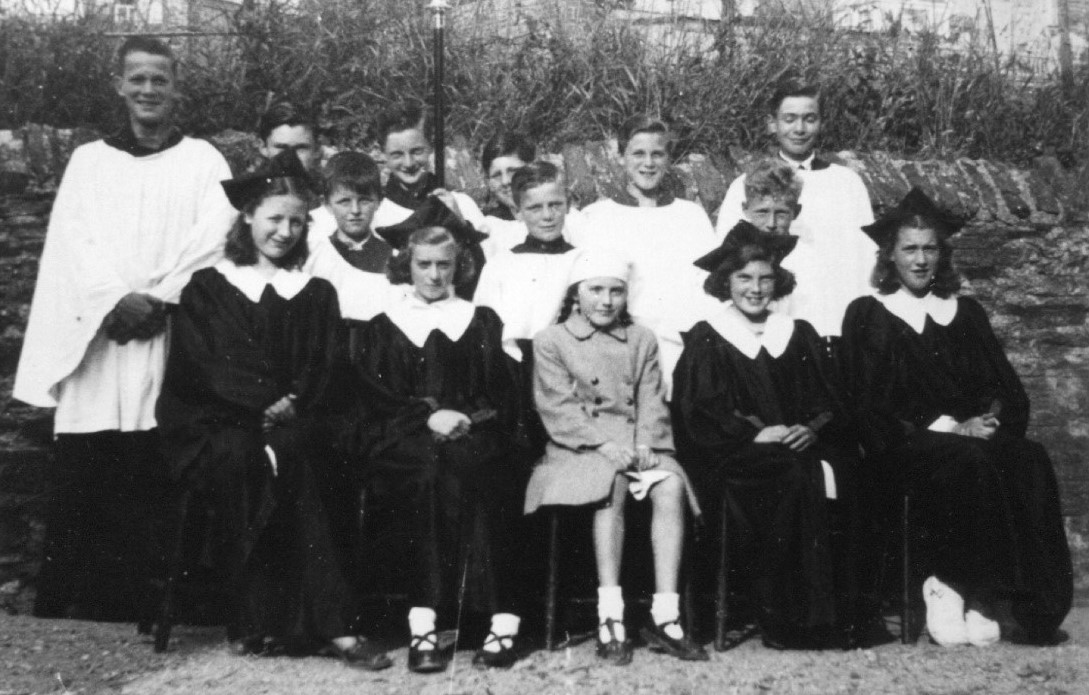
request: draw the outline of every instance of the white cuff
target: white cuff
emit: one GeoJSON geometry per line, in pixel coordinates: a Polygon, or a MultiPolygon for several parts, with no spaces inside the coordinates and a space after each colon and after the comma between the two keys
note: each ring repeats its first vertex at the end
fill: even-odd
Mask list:
{"type": "Polygon", "coordinates": [[[948,433],[952,432],[959,423],[955,419],[948,415],[942,415],[929,425],[927,429],[931,431],[948,433]]]}

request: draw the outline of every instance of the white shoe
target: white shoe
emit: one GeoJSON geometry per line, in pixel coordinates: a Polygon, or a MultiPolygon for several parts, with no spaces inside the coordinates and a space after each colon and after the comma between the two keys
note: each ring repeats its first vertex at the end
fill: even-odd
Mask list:
{"type": "Polygon", "coordinates": [[[965,620],[968,639],[973,646],[984,647],[992,645],[1000,641],[1001,631],[999,623],[987,617],[977,609],[972,608],[966,611],[965,620]]]}
{"type": "Polygon", "coordinates": [[[936,643],[944,647],[969,644],[968,629],[965,618],[964,601],[960,594],[933,575],[923,583],[923,594],[927,609],[927,629],[930,636],[936,643]]]}

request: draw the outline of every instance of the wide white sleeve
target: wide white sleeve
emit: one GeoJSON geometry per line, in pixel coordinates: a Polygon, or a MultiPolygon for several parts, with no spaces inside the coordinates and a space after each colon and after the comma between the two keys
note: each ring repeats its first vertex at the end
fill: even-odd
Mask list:
{"type": "Polygon", "coordinates": [[[485,226],[485,217],[477,204],[471,197],[464,193],[457,191],[452,192],[463,218],[470,223],[478,230],[483,230],[485,226]]]}
{"type": "Polygon", "coordinates": [[[737,223],[742,220],[744,215],[743,204],[745,199],[744,184],[744,174],[734,179],[729,186],[723,201],[718,211],[715,228],[715,236],[720,243],[737,223]]]}
{"type": "Polygon", "coordinates": [[[186,233],[187,242],[173,259],[168,260],[169,270],[157,284],[147,290],[149,294],[169,303],[178,303],[181,292],[194,271],[212,265],[221,258],[227,233],[239,214],[230,204],[221,186],[221,181],[231,178],[230,168],[221,154],[209,145],[206,152],[200,155],[204,160],[201,175],[193,184],[196,188],[193,194],[199,199],[198,216],[186,233]]]}

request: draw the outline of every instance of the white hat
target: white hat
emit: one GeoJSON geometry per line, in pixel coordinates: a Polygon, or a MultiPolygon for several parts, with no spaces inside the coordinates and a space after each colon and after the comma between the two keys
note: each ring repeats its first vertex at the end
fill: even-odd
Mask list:
{"type": "Polygon", "coordinates": [[[570,272],[568,284],[572,285],[588,279],[602,277],[616,278],[628,283],[632,264],[614,251],[601,249],[588,249],[582,251],[574,262],[570,272]]]}

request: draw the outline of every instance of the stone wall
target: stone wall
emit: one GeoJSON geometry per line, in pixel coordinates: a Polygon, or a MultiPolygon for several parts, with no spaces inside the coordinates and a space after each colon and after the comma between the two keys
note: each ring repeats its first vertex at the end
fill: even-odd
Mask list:
{"type": "MultiPolygon", "coordinates": [[[[1079,590],[1089,591],[1089,349],[1089,293],[1085,284],[1089,265],[1089,221],[1086,214],[1089,170],[1064,171],[1055,160],[1043,159],[1027,170],[985,161],[907,161],[881,154],[840,153],[835,158],[861,174],[879,211],[895,203],[911,185],[920,185],[954,210],[974,215],[972,222],[955,239],[958,267],[969,282],[966,289],[983,303],[1031,397],[1034,411],[1029,435],[1047,444],[1060,478],[1069,537],[1074,550],[1079,590]]],[[[40,473],[49,449],[49,414],[11,401],[10,392],[53,191],[73,147],[94,137],[89,131],[57,131],[37,125],[0,134],[0,602],[4,602],[4,582],[32,577],[40,549],[44,482],[40,473]]],[[[553,157],[566,167],[571,189],[582,206],[619,186],[623,174],[609,155],[616,143],[569,145],[553,157]]],[[[691,156],[677,166],[678,182],[713,215],[729,183],[754,155],[738,151],[721,156],[691,156]]],[[[456,142],[447,153],[448,184],[483,199],[484,179],[468,149],[456,142]]],[[[212,138],[237,172],[254,160],[256,142],[250,135],[228,132],[212,138]]]]}

